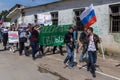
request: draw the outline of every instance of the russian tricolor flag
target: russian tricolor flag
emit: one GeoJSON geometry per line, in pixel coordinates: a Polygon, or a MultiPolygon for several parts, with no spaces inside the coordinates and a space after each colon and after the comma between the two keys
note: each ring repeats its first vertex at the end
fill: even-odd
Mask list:
{"type": "Polygon", "coordinates": [[[80,18],[83,25],[87,28],[88,28],[94,23],[97,21],[94,9],[93,4],[92,4],[88,7],[81,13],[80,18]]]}

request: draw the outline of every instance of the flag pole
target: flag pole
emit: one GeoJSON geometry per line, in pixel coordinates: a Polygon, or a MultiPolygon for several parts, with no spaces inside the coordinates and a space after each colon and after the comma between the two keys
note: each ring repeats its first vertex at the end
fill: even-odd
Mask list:
{"type": "Polygon", "coordinates": [[[103,59],[105,59],[105,55],[102,42],[100,44],[102,53],[103,59]]]}

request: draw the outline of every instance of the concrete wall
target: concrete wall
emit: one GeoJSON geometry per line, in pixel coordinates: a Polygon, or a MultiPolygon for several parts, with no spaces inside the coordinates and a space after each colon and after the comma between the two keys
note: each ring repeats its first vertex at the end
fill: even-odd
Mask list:
{"type": "Polygon", "coordinates": [[[102,39],[103,43],[103,46],[109,51],[116,52],[114,53],[119,53],[120,51],[120,33],[110,33],[109,28],[110,30],[110,23],[109,8],[109,4],[107,4],[103,5],[95,6],[95,10],[97,18],[97,22],[93,25],[91,26],[94,28],[94,32],[99,35],[102,39]]]}
{"type": "Polygon", "coordinates": [[[73,24],[74,20],[74,14],[73,9],[69,9],[65,10],[60,10],[59,13],[59,18],[58,16],[59,22],[58,20],[59,24],[59,25],[72,24],[73,24]]]}
{"type": "Polygon", "coordinates": [[[26,15],[24,18],[24,23],[28,24],[29,23],[34,23],[35,18],[33,14],[31,15],[26,15]]]}

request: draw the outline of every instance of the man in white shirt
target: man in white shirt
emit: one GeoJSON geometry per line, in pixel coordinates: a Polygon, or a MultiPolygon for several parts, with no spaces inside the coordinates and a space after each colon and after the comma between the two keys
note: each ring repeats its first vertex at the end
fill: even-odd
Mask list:
{"type": "Polygon", "coordinates": [[[93,33],[93,29],[91,26],[87,31],[89,35],[88,38],[88,47],[87,45],[88,57],[87,68],[88,72],[90,69],[90,73],[91,72],[93,77],[96,77],[95,69],[96,71],[95,67],[95,64],[97,60],[97,53],[98,47],[98,43],[100,43],[100,41],[99,37],[95,34],[93,33]]]}

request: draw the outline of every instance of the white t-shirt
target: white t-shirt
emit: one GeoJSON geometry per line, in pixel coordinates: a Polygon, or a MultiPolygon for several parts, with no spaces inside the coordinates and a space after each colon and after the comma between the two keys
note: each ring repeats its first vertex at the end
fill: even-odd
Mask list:
{"type": "Polygon", "coordinates": [[[91,35],[89,39],[88,51],[96,51],[95,43],[94,42],[93,35],[91,35]]]}
{"type": "Polygon", "coordinates": [[[2,30],[3,33],[8,33],[8,29],[4,28],[2,30]]]}
{"type": "Polygon", "coordinates": [[[26,31],[25,30],[21,30],[20,32],[20,36],[19,37],[21,38],[26,37],[26,31]]]}

